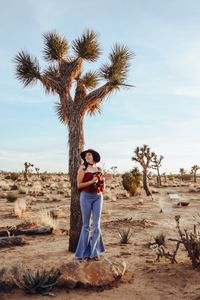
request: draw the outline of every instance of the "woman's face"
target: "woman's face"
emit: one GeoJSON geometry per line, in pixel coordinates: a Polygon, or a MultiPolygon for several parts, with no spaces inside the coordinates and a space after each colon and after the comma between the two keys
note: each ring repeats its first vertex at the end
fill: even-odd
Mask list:
{"type": "Polygon", "coordinates": [[[93,157],[92,153],[88,152],[87,152],[85,156],[86,161],[90,163],[90,164],[94,163],[93,157]]]}

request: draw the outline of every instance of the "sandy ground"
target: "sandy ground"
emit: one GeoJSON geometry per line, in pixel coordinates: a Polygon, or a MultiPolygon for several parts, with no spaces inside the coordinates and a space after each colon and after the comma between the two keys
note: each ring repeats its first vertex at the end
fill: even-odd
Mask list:
{"type": "MultiPolygon", "coordinates": [[[[112,260],[122,260],[126,262],[127,266],[127,270],[134,272],[134,278],[125,283],[121,283],[115,288],[104,290],[87,290],[89,289],[62,290],[54,289],[55,296],[54,299],[65,300],[94,299],[118,299],[122,300],[137,299],[200,299],[200,281],[199,272],[193,269],[190,261],[182,245],[176,257],[179,264],[173,264],[164,258],[159,262],[155,262],[155,254],[147,245],[157,234],[162,233],[166,235],[166,240],[169,238],[178,238],[178,235],[174,218],[175,215],[181,215],[181,227],[192,229],[194,224],[200,221],[199,211],[200,193],[188,193],[188,186],[180,186],[178,187],[165,187],[158,189],[159,193],[153,195],[153,200],[143,194],[141,196],[126,198],[104,200],[101,222],[102,234],[106,250],[102,255],[112,260]],[[131,227],[132,236],[129,244],[123,245],[119,243],[119,238],[118,229],[127,228],[131,227]],[[174,207],[175,200],[170,200],[169,193],[178,193],[180,199],[190,201],[190,205],[186,207],[174,207]],[[140,203],[142,198],[143,204],[140,203]]],[[[64,261],[71,261],[74,257],[74,253],[68,252],[68,236],[64,233],[59,233],[46,236],[25,236],[29,244],[21,247],[4,248],[0,249],[0,266],[8,268],[18,262],[33,267],[48,267],[58,265],[64,261]]],[[[63,194],[58,197],[58,201],[45,200],[45,196],[38,196],[36,201],[32,203],[25,214],[26,218],[31,216],[33,220],[37,218],[40,211],[44,208],[56,208],[60,210],[59,227],[69,229],[70,198],[63,194]]],[[[14,203],[8,203],[6,199],[0,199],[0,213],[1,227],[19,224],[24,221],[15,216],[13,212],[14,203]]],[[[53,299],[48,296],[44,297],[39,295],[26,295],[23,291],[15,289],[9,293],[4,293],[0,292],[0,300],[18,299],[22,300],[29,299],[53,299]]],[[[175,248],[175,243],[167,241],[167,248],[170,250],[175,248]]],[[[117,193],[117,189],[111,191],[112,194],[117,193]]],[[[25,197],[25,195],[20,195],[20,197],[25,197]]]]}

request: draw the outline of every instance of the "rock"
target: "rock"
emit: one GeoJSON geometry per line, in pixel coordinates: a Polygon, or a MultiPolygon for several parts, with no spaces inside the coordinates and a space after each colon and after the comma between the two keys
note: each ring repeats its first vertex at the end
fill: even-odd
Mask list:
{"type": "Polygon", "coordinates": [[[151,189],[152,194],[155,194],[160,192],[156,189],[151,189]]]}
{"type": "Polygon", "coordinates": [[[144,199],[139,199],[138,202],[138,204],[142,205],[144,201],[142,200],[144,199]]]}
{"type": "Polygon", "coordinates": [[[23,187],[20,187],[19,190],[19,194],[27,194],[27,188],[23,187]]]}
{"type": "Polygon", "coordinates": [[[5,184],[1,184],[1,187],[3,191],[8,191],[10,188],[8,184],[4,183],[5,184]]]}
{"type": "Polygon", "coordinates": [[[116,194],[117,199],[130,198],[130,196],[128,192],[126,191],[119,193],[116,194]]]}
{"type": "Polygon", "coordinates": [[[8,195],[4,192],[0,192],[0,200],[2,197],[2,199],[6,198],[6,195],[8,195]]]}
{"type": "Polygon", "coordinates": [[[117,199],[116,195],[112,195],[111,200],[110,198],[111,202],[116,202],[117,200],[117,199]]]}
{"type": "Polygon", "coordinates": [[[198,189],[194,187],[192,187],[188,189],[189,194],[190,193],[194,193],[198,192],[198,189]]]}
{"type": "Polygon", "coordinates": [[[84,287],[94,287],[111,286],[117,282],[122,279],[126,269],[126,264],[124,261],[120,262],[112,262],[108,259],[101,256],[101,261],[88,260],[90,261],[81,261],[75,260],[71,262],[63,264],[60,267],[61,276],[59,277],[56,285],[59,287],[70,288],[74,288],[78,285],[84,287]]]}

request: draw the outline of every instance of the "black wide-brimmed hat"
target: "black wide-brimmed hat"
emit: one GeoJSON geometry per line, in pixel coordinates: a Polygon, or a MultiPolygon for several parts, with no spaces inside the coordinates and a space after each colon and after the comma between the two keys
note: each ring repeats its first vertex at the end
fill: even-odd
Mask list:
{"type": "Polygon", "coordinates": [[[83,160],[85,160],[86,153],[88,152],[92,153],[94,161],[97,163],[99,162],[101,158],[99,153],[96,151],[92,149],[88,149],[84,151],[82,151],[80,155],[83,160]]]}

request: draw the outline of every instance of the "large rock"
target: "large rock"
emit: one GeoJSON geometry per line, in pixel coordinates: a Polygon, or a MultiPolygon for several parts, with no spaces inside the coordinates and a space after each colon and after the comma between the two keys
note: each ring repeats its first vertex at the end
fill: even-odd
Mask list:
{"type": "Polygon", "coordinates": [[[126,268],[126,262],[112,262],[108,259],[101,256],[101,260],[99,261],[92,260],[86,261],[81,261],[75,260],[71,262],[63,264],[59,267],[61,275],[58,280],[56,285],[59,287],[74,288],[77,286],[88,287],[92,287],[113,286],[117,282],[121,280],[125,272],[126,268]]]}

